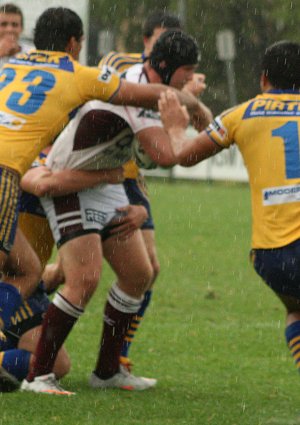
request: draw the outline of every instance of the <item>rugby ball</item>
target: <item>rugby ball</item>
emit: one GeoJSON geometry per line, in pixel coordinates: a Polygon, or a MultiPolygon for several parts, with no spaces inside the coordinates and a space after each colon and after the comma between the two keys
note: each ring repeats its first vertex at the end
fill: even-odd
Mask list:
{"type": "Polygon", "coordinates": [[[141,146],[137,140],[138,139],[134,139],[133,144],[133,155],[136,162],[139,168],[148,169],[153,169],[157,168],[157,164],[151,159],[141,146]]]}

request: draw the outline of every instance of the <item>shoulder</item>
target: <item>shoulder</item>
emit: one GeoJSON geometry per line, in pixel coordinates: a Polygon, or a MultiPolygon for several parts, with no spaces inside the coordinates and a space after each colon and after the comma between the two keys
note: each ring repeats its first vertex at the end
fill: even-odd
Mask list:
{"type": "Polygon", "coordinates": [[[143,57],[141,53],[120,53],[113,51],[106,55],[102,58],[99,64],[100,67],[104,65],[110,66],[110,67],[114,68],[117,72],[122,73],[129,68],[138,63],[143,63],[143,57]]]}

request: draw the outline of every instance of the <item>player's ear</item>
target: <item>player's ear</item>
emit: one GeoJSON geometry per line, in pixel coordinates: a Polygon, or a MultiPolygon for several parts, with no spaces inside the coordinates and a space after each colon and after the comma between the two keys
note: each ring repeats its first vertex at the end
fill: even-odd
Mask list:
{"type": "Polygon", "coordinates": [[[260,78],[260,86],[262,91],[265,91],[267,86],[269,85],[269,81],[264,71],[263,71],[260,78]]]}

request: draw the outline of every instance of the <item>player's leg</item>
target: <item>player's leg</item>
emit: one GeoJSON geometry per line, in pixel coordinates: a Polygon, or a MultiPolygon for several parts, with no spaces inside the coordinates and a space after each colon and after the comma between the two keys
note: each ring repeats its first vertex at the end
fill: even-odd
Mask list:
{"type": "Polygon", "coordinates": [[[88,234],[68,241],[62,245],[59,251],[65,278],[65,283],[61,290],[56,294],[45,315],[43,322],[42,332],[35,353],[36,358],[31,373],[27,376],[27,381],[32,381],[37,376],[46,375],[52,372],[57,353],[78,319],[83,313],[85,307],[95,290],[99,281],[102,261],[102,255],[99,235],[95,234],[88,234]]]}
{"type": "Polygon", "coordinates": [[[130,369],[131,363],[129,356],[129,352],[135,335],[138,330],[151,301],[152,295],[152,288],[160,270],[160,266],[157,254],[155,241],[154,224],[145,181],[143,176],[139,175],[137,179],[126,179],[124,183],[125,190],[131,204],[142,205],[145,207],[148,213],[148,217],[141,227],[143,237],[148,255],[152,268],[152,278],[151,285],[146,290],[142,304],[129,330],[125,336],[122,348],[120,362],[126,367],[130,369]]]}
{"type": "Polygon", "coordinates": [[[297,367],[300,373],[300,239],[284,247],[275,249],[263,250],[253,250],[253,260],[254,266],[257,272],[276,294],[280,299],[286,308],[287,316],[285,335],[288,346],[297,367]]]}
{"type": "Polygon", "coordinates": [[[7,274],[2,273],[0,285],[0,330],[8,326],[10,322],[10,318],[21,304],[22,300],[22,296],[26,296],[32,292],[39,280],[40,266],[34,253],[26,240],[17,229],[17,224],[20,192],[19,185],[19,177],[15,172],[2,168],[0,171],[0,185],[1,189],[0,194],[0,271],[3,272],[5,267],[10,263],[9,269],[6,267],[7,274]],[[28,268],[27,264],[31,265],[28,268]]]}
{"type": "MultiPolygon", "coordinates": [[[[23,334],[19,341],[18,348],[20,350],[26,350],[27,352],[34,353],[36,349],[37,343],[40,337],[41,333],[42,325],[37,326],[23,334]]],[[[69,373],[71,367],[71,363],[70,358],[66,350],[63,345],[58,352],[54,365],[53,370],[55,376],[59,379],[69,373]]],[[[29,369],[29,362],[27,368],[27,372],[25,375],[25,369],[23,372],[23,380],[27,376],[29,369]]],[[[31,354],[30,359],[30,363],[34,362],[33,361],[33,354],[31,354]]]]}
{"type": "Polygon", "coordinates": [[[119,360],[124,337],[141,305],[144,293],[150,283],[152,276],[152,269],[140,231],[136,231],[129,239],[121,240],[115,237],[108,238],[103,244],[103,249],[105,257],[117,275],[117,281],[110,290],[105,308],[103,330],[98,359],[95,370],[91,378],[90,383],[94,388],[100,388],[117,387],[129,389],[136,389],[140,390],[149,388],[155,384],[157,380],[150,380],[146,378],[135,377],[127,373],[120,373],[119,360]]]}
{"type": "Polygon", "coordinates": [[[6,282],[11,284],[16,287],[24,299],[31,295],[41,278],[42,270],[39,259],[35,252],[19,228],[17,228],[14,244],[10,253],[4,266],[4,276],[6,282]]]}

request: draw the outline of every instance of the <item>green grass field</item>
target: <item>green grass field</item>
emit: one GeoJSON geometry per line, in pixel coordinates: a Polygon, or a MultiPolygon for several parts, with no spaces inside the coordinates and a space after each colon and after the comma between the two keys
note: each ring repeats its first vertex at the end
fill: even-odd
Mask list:
{"type": "Polygon", "coordinates": [[[77,425],[91,424],[116,425],[281,425],[300,424],[300,411],[298,393],[299,377],[285,345],[284,334],[284,311],[274,295],[257,277],[248,260],[250,244],[250,200],[248,187],[241,185],[233,185],[178,182],[171,184],[153,180],[149,184],[157,232],[157,241],[162,270],[157,285],[152,305],[137,337],[131,353],[135,366],[134,373],[159,378],[158,386],[153,390],[138,393],[115,390],[98,392],[88,387],[87,380],[95,362],[101,326],[102,312],[106,291],[114,278],[106,265],[101,287],[66,343],[74,364],[71,373],[63,382],[63,386],[78,393],[70,398],[22,393],[0,394],[0,425],[46,425],[50,424],[77,425]]]}

